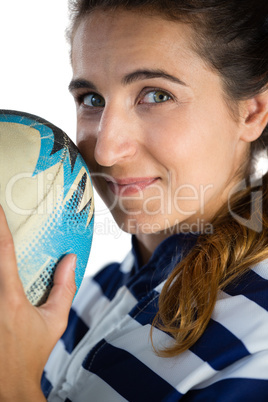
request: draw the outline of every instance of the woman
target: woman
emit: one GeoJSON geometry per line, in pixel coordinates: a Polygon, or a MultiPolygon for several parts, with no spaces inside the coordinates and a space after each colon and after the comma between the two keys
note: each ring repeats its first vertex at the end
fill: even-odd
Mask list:
{"type": "MultiPolygon", "coordinates": [[[[102,270],[91,280],[86,280],[72,306],[68,328],[54,349],[46,366],[42,381],[43,390],[49,401],[188,401],[266,401],[268,393],[268,360],[267,207],[267,174],[260,175],[255,163],[261,151],[266,151],[268,114],[267,68],[268,6],[266,1],[245,0],[241,9],[235,0],[128,1],[104,0],[88,1],[72,1],[72,23],[69,31],[73,77],[70,86],[77,108],[77,143],[92,173],[94,184],[121,228],[133,234],[133,251],[122,264],[112,264],[102,270]]],[[[57,270],[54,287],[46,304],[35,310],[27,303],[18,279],[11,237],[1,214],[0,251],[1,299],[1,356],[7,356],[1,369],[1,400],[44,401],[39,383],[46,360],[64,329],[74,292],[73,273],[74,256],[67,256],[57,270]]]]}

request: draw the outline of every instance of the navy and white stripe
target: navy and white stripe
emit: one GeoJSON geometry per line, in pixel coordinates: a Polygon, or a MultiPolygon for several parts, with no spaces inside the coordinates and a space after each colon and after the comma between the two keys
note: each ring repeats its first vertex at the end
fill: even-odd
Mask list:
{"type": "MultiPolygon", "coordinates": [[[[219,292],[217,303],[208,326],[202,337],[187,351],[176,357],[170,358],[161,358],[154,352],[150,338],[151,325],[157,311],[159,293],[168,275],[186,252],[195,244],[196,236],[179,234],[166,239],[156,250],[148,264],[141,267],[134,238],[133,249],[122,264],[109,264],[92,279],[86,277],[72,307],[67,330],[54,349],[46,366],[42,381],[42,387],[48,401],[96,402],[131,401],[135,402],[162,401],[213,401],[222,402],[253,401],[263,402],[268,400],[268,260],[264,261],[256,266],[236,283],[227,287],[224,292],[219,292]]],[[[169,335],[157,329],[153,329],[153,340],[156,348],[163,348],[172,344],[173,340],[169,335]]]]}

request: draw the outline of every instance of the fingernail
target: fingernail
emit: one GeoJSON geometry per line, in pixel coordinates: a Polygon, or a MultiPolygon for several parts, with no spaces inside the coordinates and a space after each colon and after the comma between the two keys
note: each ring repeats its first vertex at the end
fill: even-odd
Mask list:
{"type": "Polygon", "coordinates": [[[76,268],[77,259],[77,256],[74,254],[73,253],[70,264],[70,267],[74,272],[76,268]]]}

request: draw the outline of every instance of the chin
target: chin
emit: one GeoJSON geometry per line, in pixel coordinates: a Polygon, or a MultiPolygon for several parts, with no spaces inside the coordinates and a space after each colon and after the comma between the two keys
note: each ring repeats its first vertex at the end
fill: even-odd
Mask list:
{"type": "Polygon", "coordinates": [[[129,213],[128,215],[121,212],[111,211],[114,218],[117,224],[121,230],[130,234],[156,234],[162,232],[166,230],[170,231],[170,225],[167,224],[165,217],[161,216],[152,216],[145,214],[141,214],[137,215],[129,213]]]}

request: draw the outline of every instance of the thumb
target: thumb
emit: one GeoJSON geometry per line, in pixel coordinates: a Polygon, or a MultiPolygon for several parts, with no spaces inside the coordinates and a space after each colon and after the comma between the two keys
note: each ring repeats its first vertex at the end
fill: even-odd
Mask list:
{"type": "Polygon", "coordinates": [[[49,315],[49,325],[52,326],[54,331],[57,332],[57,328],[60,333],[59,335],[60,337],[66,328],[68,320],[69,313],[76,290],[75,277],[75,272],[76,262],[77,258],[75,254],[69,254],[62,259],[58,265],[55,272],[53,280],[53,286],[51,290],[50,294],[45,304],[38,308],[43,311],[47,317],[49,315]]]}

